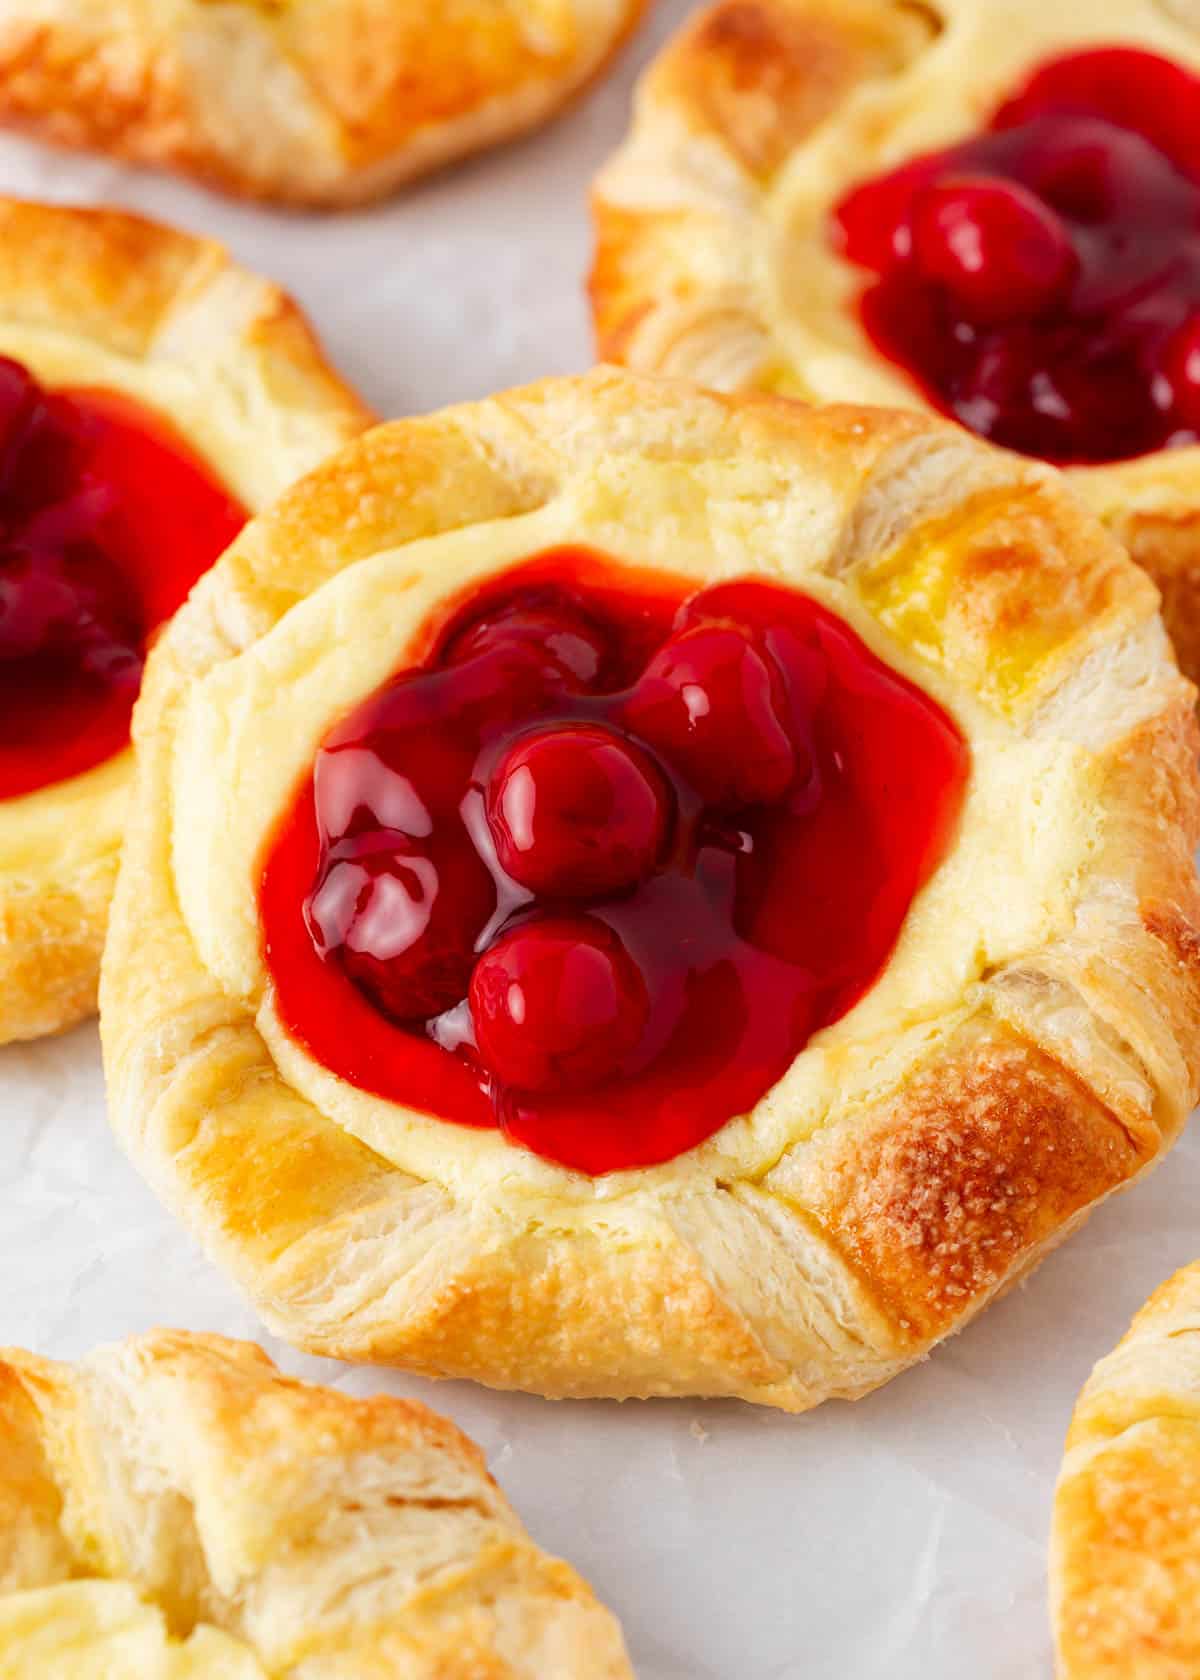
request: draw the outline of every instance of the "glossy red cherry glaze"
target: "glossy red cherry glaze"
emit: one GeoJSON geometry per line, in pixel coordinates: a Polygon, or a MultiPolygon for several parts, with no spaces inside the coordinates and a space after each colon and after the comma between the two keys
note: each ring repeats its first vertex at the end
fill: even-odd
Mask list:
{"type": "Polygon", "coordinates": [[[148,634],[175,611],[199,576],[213,563],[244,523],[245,515],[167,424],[128,399],[102,390],[44,391],[22,365],[0,357],[0,709],[5,721],[0,743],[0,799],[22,795],[90,769],[126,745],[148,634]]]}
{"type": "Polygon", "coordinates": [[[940,861],[957,818],[970,763],[963,739],[932,701],[877,660],[846,625],[800,592],[750,579],[692,593],[680,579],[626,569],[584,550],[560,550],[503,575],[427,633],[413,663],[334,728],[269,851],[260,889],[266,953],[283,1022],[320,1062],[356,1086],[449,1121],[492,1127],[546,1157],[595,1174],[669,1160],[755,1105],[809,1039],[860,999],[885,965],[913,896],[940,861]]]}
{"type": "Polygon", "coordinates": [[[878,274],[860,304],[864,325],[880,352],[909,372],[932,403],[981,435],[1030,455],[1065,464],[1121,460],[1200,439],[1200,79],[1161,57],[1114,47],[1066,57],[1048,64],[998,110],[986,132],[946,151],[921,157],[852,191],[835,213],[835,237],[848,258],[878,274]]]}

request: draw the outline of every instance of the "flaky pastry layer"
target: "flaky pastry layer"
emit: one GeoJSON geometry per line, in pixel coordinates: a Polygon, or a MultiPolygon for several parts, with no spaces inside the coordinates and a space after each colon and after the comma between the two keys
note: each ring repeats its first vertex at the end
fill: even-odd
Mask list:
{"type": "Polygon", "coordinates": [[[1200,1671],[1200,1264],[1192,1264],[1164,1284],[1138,1314],[1119,1347],[1097,1364],[1076,1405],[1056,1492],[1050,1564],[1052,1609],[1060,1680],[1181,1680],[1200,1671]]]}
{"type": "Polygon", "coordinates": [[[8,1680],[409,1680],[633,1680],[617,1624],[573,1570],[536,1547],[488,1473],[480,1451],[456,1427],[419,1404],[385,1396],[362,1400],[285,1378],[253,1344],[161,1329],[96,1352],[74,1366],[10,1350],[0,1357],[0,1674],[8,1680]]]}
{"type": "Polygon", "coordinates": [[[1140,1174],[1175,1137],[1196,1097],[1200,1054],[1200,909],[1190,851],[1200,834],[1192,690],[1174,668],[1150,584],[1048,469],[990,450],[951,426],[918,415],[724,398],[604,370],[374,430],[249,525],[154,650],[135,722],[139,787],[102,983],[102,1026],[114,1126],[136,1162],[281,1333],[309,1348],[565,1395],[733,1394],[794,1409],[875,1387],[962,1323],[1073,1226],[1096,1200],[1140,1174]],[[974,765],[952,854],[914,903],[887,971],[853,1011],[814,1038],[756,1108],[672,1163],[592,1180],[511,1146],[500,1134],[459,1127],[358,1091],[312,1061],[278,1019],[255,899],[265,846],[329,725],[404,662],[415,631],[434,607],[507,565],[567,540],[703,582],[754,573],[810,591],[951,712],[969,741],[974,765]]]}
{"type": "Polygon", "coordinates": [[[528,130],[549,117],[603,66],[637,20],[645,0],[324,0],[7,0],[0,18],[0,122],[62,145],[88,148],[186,173],[229,192],[303,205],[336,206],[369,200],[456,158],[528,130]]]}
{"type": "MultiPolygon", "coordinates": [[[[671,41],[642,81],[631,134],[597,179],[593,197],[597,242],[591,289],[598,347],[603,357],[641,371],[681,376],[722,390],[761,389],[817,400],[925,406],[908,375],[877,353],[854,305],[865,275],[835,252],[828,235],[829,215],[850,187],[926,151],[942,149],[975,132],[1040,63],[1058,55],[1103,44],[1139,45],[1200,71],[1200,16],[1182,0],[1010,0],[716,0],[671,41]]],[[[1187,447],[1113,465],[1070,469],[1071,481],[1159,585],[1168,629],[1187,675],[1200,677],[1200,448],[1187,447]]]]}
{"type": "MultiPolygon", "coordinates": [[[[170,422],[246,508],[255,511],[369,423],[367,411],[329,368],[305,319],[278,287],[237,267],[219,245],[131,215],[0,200],[0,355],[17,358],[47,385],[102,387],[135,398],[170,422]]],[[[68,1027],[94,1010],[100,957],[133,768],[126,753],[88,773],[21,798],[0,801],[0,1044],[68,1027]]]]}

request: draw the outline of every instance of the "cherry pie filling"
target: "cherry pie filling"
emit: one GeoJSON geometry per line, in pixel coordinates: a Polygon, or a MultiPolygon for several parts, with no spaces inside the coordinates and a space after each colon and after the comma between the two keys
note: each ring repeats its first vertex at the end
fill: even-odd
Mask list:
{"type": "Polygon", "coordinates": [[[167,423],[124,396],[101,390],[45,390],[20,363],[0,357],[0,716],[0,799],[23,795],[91,769],[126,745],[149,634],[177,609],[198,577],[214,562],[245,522],[245,514],[167,423]]]}
{"type": "Polygon", "coordinates": [[[953,723],[930,699],[879,661],[844,623],[804,594],[769,582],[739,581],[692,592],[680,579],[632,570],[585,550],[554,550],[495,579],[422,635],[423,654],[334,727],[269,846],[259,891],[266,957],[282,1024],[320,1063],[362,1090],[465,1126],[494,1127],[544,1157],[593,1174],[669,1160],[756,1105],[817,1030],[838,1019],[865,993],[886,963],[914,895],[937,866],[953,833],[968,773],[969,751],[953,723]]]}
{"type": "Polygon", "coordinates": [[[848,259],[875,274],[859,303],[863,325],[880,353],[906,370],[933,405],[994,442],[1062,465],[1118,461],[1200,440],[1200,78],[1160,57],[1135,49],[1105,48],[1060,58],[1046,65],[996,111],[986,131],[950,149],[923,156],[854,189],[834,213],[834,239],[848,259]]]}

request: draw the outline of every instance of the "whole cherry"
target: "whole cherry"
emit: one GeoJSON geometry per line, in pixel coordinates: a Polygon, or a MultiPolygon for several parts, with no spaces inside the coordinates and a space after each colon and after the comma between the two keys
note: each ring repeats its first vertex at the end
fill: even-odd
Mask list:
{"type": "Polygon", "coordinates": [[[1188,174],[1200,173],[1200,126],[1195,118],[1200,100],[1200,81],[1194,72],[1155,53],[1128,47],[1102,47],[1056,59],[1038,70],[1024,87],[998,110],[992,126],[1003,131],[1048,114],[1066,121],[1079,114],[1107,119],[1114,127],[1141,135],[1188,174]]]}
{"type": "Polygon", "coordinates": [[[797,772],[796,753],[783,720],[788,714],[780,676],[772,662],[743,629],[730,625],[701,623],[673,637],[655,654],[629,698],[625,717],[631,731],[654,746],[683,771],[708,803],[741,806],[777,799],[785,793],[797,772]]]}
{"type": "Polygon", "coordinates": [[[562,592],[536,588],[483,612],[471,622],[455,632],[441,650],[441,664],[454,665],[492,653],[503,652],[532,658],[571,687],[588,688],[598,679],[608,651],[603,630],[562,592]]]}
{"type": "Polygon", "coordinates": [[[1167,158],[1142,136],[1100,117],[1060,114],[1031,122],[1021,161],[1020,181],[1040,200],[1066,219],[1113,234],[1123,229],[1133,238],[1146,219],[1187,221],[1193,198],[1191,186],[1167,158]]]}
{"type": "Polygon", "coordinates": [[[69,658],[82,673],[100,678],[111,686],[136,685],[140,679],[142,635],[135,610],[117,570],[100,548],[90,542],[40,544],[32,530],[27,540],[0,545],[0,662],[42,657],[69,658]]]}
{"type": "Polygon", "coordinates": [[[937,158],[921,157],[876,181],[867,181],[852,191],[837,208],[834,217],[834,239],[849,260],[880,272],[908,259],[912,251],[912,215],[914,203],[935,178],[940,167],[937,158]]]}
{"type": "Polygon", "coordinates": [[[915,263],[926,278],[942,285],[967,320],[988,325],[1029,318],[1058,302],[1070,287],[1078,268],[1078,258],[1065,225],[1055,212],[1018,183],[983,177],[957,177],[927,188],[914,204],[913,249],[915,263]]]}
{"type": "Polygon", "coordinates": [[[546,1093],[587,1089],[619,1075],[642,1036],[650,1015],[650,1000],[644,976],[616,934],[593,916],[540,918],[520,925],[503,936],[477,961],[468,998],[478,1053],[485,1066],[502,1086],[519,1091],[546,1093]]]}
{"type": "Polygon", "coordinates": [[[468,992],[476,942],[495,909],[495,890],[489,874],[465,836],[437,847],[393,831],[377,830],[340,841],[332,850],[305,909],[317,949],[339,959],[348,976],[390,1017],[399,1022],[425,1021],[462,1001],[468,992]]]}
{"type": "Polygon", "coordinates": [[[671,815],[671,793],[663,775],[645,751],[613,730],[598,725],[568,724],[534,731],[519,739],[503,756],[490,779],[486,799],[487,818],[500,865],[517,883],[540,895],[574,898],[616,893],[634,887],[652,872],[664,848],[671,815]]]}

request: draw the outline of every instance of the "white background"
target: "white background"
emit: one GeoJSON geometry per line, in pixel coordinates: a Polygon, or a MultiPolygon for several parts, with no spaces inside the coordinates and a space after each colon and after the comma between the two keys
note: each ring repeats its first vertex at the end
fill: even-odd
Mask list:
{"type": "MultiPolygon", "coordinates": [[[[385,1388],[431,1400],[475,1436],[536,1537],[577,1564],[622,1617],[640,1680],[1002,1680],[1034,1680],[1051,1672],[1044,1602],[1044,1546],[1053,1480],[1073,1399],[1093,1360],[1109,1348],[1153,1286],[1199,1253],[1200,1150],[1193,1136],[1148,1184],[1105,1209],[1032,1280],[923,1366],[868,1400],[793,1419],[729,1403],[560,1404],[332,1365],[266,1342],[285,1368],[360,1392],[385,1388]]],[[[445,176],[376,211],[311,219],[237,206],[158,178],[0,141],[0,192],[132,206],[226,240],[239,259],[280,279],[308,308],[333,359],[382,415],[404,414],[588,363],[590,346],[582,284],[589,257],[586,185],[624,130],[633,75],[688,7],[666,0],[611,76],[566,118],[539,135],[445,176]]],[[[159,1323],[255,1336],[254,1317],[118,1155],[106,1128],[96,1035],[90,1026],[59,1040],[0,1052],[0,1340],[61,1357],[159,1323]]]]}

